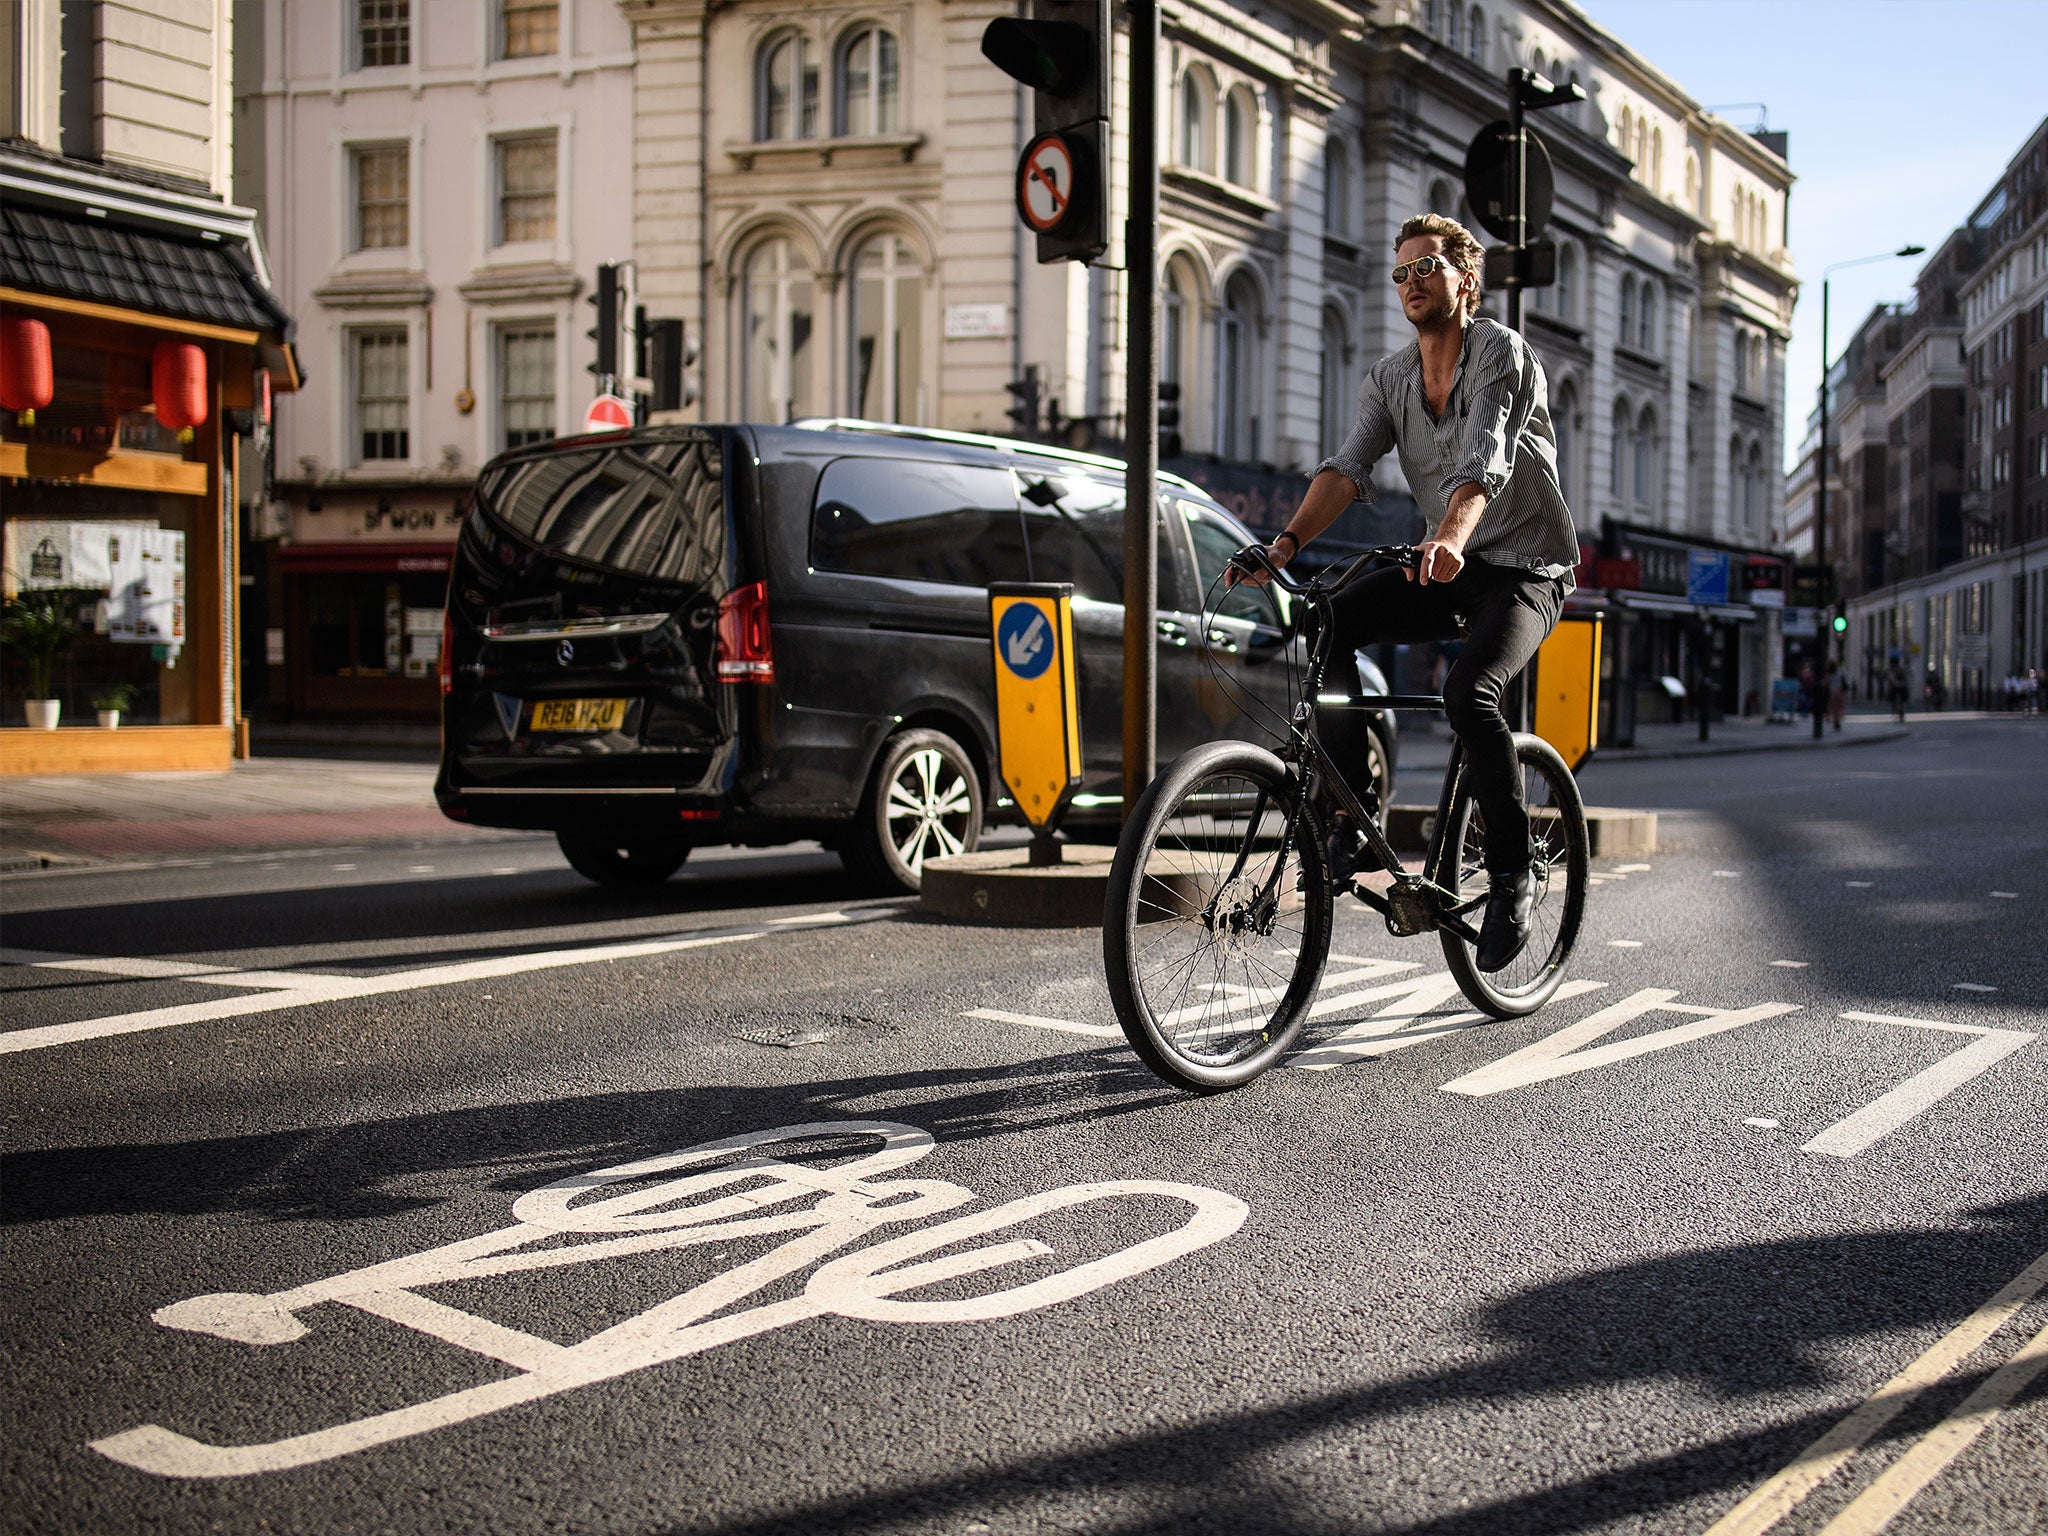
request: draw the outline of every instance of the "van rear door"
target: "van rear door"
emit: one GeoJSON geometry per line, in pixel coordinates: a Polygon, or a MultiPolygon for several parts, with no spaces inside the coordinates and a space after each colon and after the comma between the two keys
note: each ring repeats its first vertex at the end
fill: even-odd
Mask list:
{"type": "Polygon", "coordinates": [[[599,768],[607,782],[684,785],[705,779],[734,733],[733,707],[715,673],[719,602],[737,583],[724,447],[720,434],[690,428],[564,442],[495,460],[481,471],[450,584],[452,646],[446,751],[476,780],[549,780],[574,767],[580,781],[599,768]]]}

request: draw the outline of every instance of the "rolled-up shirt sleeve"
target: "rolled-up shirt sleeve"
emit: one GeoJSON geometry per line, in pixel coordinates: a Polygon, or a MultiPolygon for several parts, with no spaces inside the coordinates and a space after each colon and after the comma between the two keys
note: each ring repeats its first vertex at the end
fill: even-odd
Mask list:
{"type": "Polygon", "coordinates": [[[1326,469],[1335,469],[1354,484],[1356,502],[1372,503],[1376,495],[1371,479],[1371,468],[1392,448],[1394,441],[1394,422],[1384,398],[1379,368],[1368,372],[1359,392],[1356,417],[1351,431],[1336,453],[1320,462],[1311,473],[1311,479],[1326,469]]]}
{"type": "Polygon", "coordinates": [[[1477,484],[1489,499],[1499,495],[1513,473],[1515,448],[1533,407],[1533,381],[1526,378],[1522,352],[1507,332],[1490,333],[1480,354],[1471,361],[1471,371],[1465,381],[1465,408],[1458,434],[1458,449],[1451,469],[1440,481],[1440,492],[1446,502],[1461,484],[1477,484]]]}

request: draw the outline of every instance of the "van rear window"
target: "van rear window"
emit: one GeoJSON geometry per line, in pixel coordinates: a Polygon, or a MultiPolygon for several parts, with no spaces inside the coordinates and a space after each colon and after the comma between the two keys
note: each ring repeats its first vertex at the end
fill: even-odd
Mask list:
{"type": "Polygon", "coordinates": [[[549,555],[610,570],[686,585],[706,585],[723,576],[728,559],[721,444],[707,436],[566,450],[487,468],[477,481],[477,503],[495,523],[549,555]]]}
{"type": "Polygon", "coordinates": [[[1028,580],[1022,524],[1010,475],[1002,469],[921,461],[845,457],[828,464],[820,478],[812,521],[810,564],[819,570],[979,587],[995,582],[1028,580]]]}

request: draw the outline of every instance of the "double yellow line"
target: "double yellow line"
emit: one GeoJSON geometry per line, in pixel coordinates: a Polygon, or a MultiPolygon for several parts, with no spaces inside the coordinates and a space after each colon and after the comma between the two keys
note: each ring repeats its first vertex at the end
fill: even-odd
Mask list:
{"type": "MultiPolygon", "coordinates": [[[[2043,1254],[1969,1317],[1711,1527],[1704,1536],[1762,1536],[1861,1449],[1901,1411],[1989,1342],[2048,1282],[2048,1254],[2043,1254]]],[[[2044,1328],[1825,1526],[1819,1536],[1875,1536],[1982,1433],[2048,1363],[2048,1326],[2044,1328]]]]}

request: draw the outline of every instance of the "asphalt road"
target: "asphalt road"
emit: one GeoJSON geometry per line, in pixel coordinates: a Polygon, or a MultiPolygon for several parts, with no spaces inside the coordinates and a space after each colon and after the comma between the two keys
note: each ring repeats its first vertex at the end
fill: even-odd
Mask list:
{"type": "Polygon", "coordinates": [[[6,967],[0,1281],[10,1319],[0,1409],[0,1518],[10,1532],[242,1531],[1631,1533],[2048,1531],[2048,1167],[2044,1167],[2048,725],[1992,721],[1916,726],[1910,739],[1855,750],[1590,766],[1587,800],[1663,812],[1657,855],[1601,864],[1572,997],[1518,1023],[1459,1023],[1431,940],[1393,940],[1362,907],[1341,914],[1324,1011],[1294,1062],[1238,1093],[1195,1100],[1150,1079],[1112,1031],[1096,933],[963,930],[863,895],[819,853],[702,855],[657,895],[625,899],[584,885],[543,840],[242,858],[0,881],[6,967]]]}

